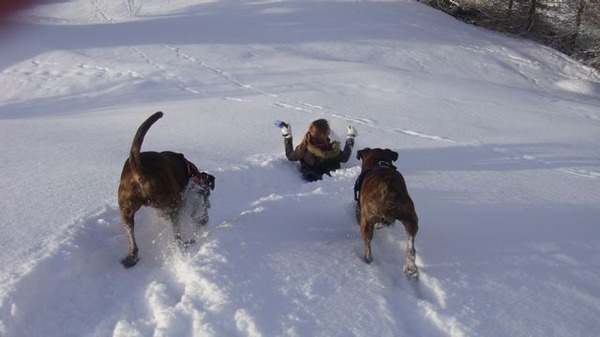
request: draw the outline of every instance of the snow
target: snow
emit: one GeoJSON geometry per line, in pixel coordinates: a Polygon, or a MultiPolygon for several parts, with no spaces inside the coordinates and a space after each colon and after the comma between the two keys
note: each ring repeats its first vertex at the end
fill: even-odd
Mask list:
{"type": "Polygon", "coordinates": [[[0,336],[590,336],[596,336],[600,323],[600,74],[547,47],[469,26],[415,1],[392,1],[64,0],[44,2],[16,14],[0,27],[0,136],[2,147],[0,166],[0,336]],[[353,184],[361,169],[355,156],[331,176],[313,184],[301,181],[297,164],[286,161],[281,134],[272,124],[277,119],[292,123],[296,144],[312,119],[327,118],[340,141],[348,124],[359,130],[353,154],[363,147],[391,148],[401,155],[396,165],[403,173],[421,221],[416,241],[419,281],[407,280],[403,274],[405,235],[401,224],[376,231],[373,246],[374,262],[369,266],[362,261],[362,240],[354,217],[353,184]],[[148,208],[135,215],[141,262],[131,270],[121,267],[127,244],[116,201],[117,182],[135,130],[144,119],[159,109],[166,114],[146,134],[143,150],[178,150],[216,178],[209,224],[199,232],[200,242],[182,252],[174,245],[172,228],[148,208]]]}

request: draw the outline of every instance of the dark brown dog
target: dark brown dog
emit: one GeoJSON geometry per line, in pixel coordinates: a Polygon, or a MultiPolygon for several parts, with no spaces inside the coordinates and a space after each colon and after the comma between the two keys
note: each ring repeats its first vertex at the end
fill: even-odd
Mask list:
{"type": "Polygon", "coordinates": [[[398,159],[398,153],[388,149],[375,149],[365,148],[357,152],[357,159],[362,159],[362,171],[355,184],[355,198],[357,202],[357,217],[359,221],[364,245],[364,261],[370,264],[373,260],[371,249],[371,243],[376,225],[392,225],[397,219],[403,223],[408,239],[408,243],[406,251],[406,263],[403,271],[409,276],[418,277],[418,270],[415,263],[416,255],[414,240],[418,230],[418,219],[413,202],[408,192],[404,178],[392,163],[398,159]]]}
{"type": "MultiPolygon", "coordinates": [[[[163,116],[163,112],[156,112],[140,125],[134,137],[130,150],[130,154],[123,167],[118,190],[118,200],[121,218],[125,226],[129,246],[128,255],[122,260],[122,264],[127,268],[134,266],[138,261],[138,248],[134,234],[134,214],[143,206],[149,206],[160,210],[170,215],[173,221],[182,202],[182,193],[190,182],[197,184],[198,189],[207,199],[210,190],[214,189],[214,177],[203,172],[198,172],[197,168],[180,154],[172,152],[140,152],[141,147],[145,134],[154,123],[163,116]]],[[[204,224],[209,220],[204,209],[205,217],[200,221],[204,224]]],[[[177,240],[179,238],[176,230],[177,240]]]]}

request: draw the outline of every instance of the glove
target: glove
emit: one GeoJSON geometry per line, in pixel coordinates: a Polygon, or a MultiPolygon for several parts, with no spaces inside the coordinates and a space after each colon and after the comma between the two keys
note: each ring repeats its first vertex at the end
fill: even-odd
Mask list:
{"type": "Polygon", "coordinates": [[[358,134],[357,130],[352,126],[350,124],[347,129],[347,138],[353,138],[357,136],[358,134]]]}
{"type": "Polygon", "coordinates": [[[292,131],[291,124],[285,123],[286,122],[281,122],[279,125],[282,135],[285,138],[291,138],[292,136],[292,131]]]}

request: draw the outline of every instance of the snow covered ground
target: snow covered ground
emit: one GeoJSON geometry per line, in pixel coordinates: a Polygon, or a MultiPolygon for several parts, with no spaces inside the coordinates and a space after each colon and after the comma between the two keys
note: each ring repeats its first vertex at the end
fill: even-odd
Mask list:
{"type": "Polygon", "coordinates": [[[600,74],[557,52],[531,42],[513,39],[465,24],[415,1],[137,0],[52,0],[19,13],[0,27],[0,231],[0,336],[71,336],[596,336],[600,328],[600,74]],[[331,177],[312,184],[301,181],[296,164],[285,160],[281,134],[271,123],[277,118],[292,123],[296,144],[312,119],[328,118],[339,140],[348,124],[359,130],[355,150],[365,147],[388,147],[400,153],[397,165],[405,176],[421,222],[416,241],[420,279],[415,283],[402,276],[404,233],[401,225],[376,231],[371,266],[361,262],[362,244],[353,213],[352,185],[360,170],[355,156],[331,177]],[[136,128],[151,113],[161,110],[166,115],[149,130],[142,149],[179,151],[217,178],[208,227],[202,229],[200,242],[182,253],[173,244],[171,228],[147,208],[138,213],[136,230],[141,260],[135,268],[125,270],[118,261],[126,254],[126,239],[118,214],[116,195],[120,172],[136,128]]]}

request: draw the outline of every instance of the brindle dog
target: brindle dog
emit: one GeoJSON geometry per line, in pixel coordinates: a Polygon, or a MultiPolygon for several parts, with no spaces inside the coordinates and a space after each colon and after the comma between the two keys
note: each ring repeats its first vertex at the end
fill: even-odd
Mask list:
{"type": "MultiPolygon", "coordinates": [[[[170,152],[140,152],[141,147],[145,134],[154,123],[163,116],[163,112],[156,112],[140,125],[134,137],[131,147],[129,157],[124,164],[118,190],[118,200],[121,218],[124,224],[128,239],[128,255],[120,262],[127,268],[134,266],[138,261],[138,248],[134,234],[134,214],[143,206],[149,206],[159,210],[169,215],[175,225],[178,208],[182,205],[183,197],[182,193],[189,183],[197,184],[207,199],[210,190],[214,189],[214,177],[203,172],[199,172],[194,165],[178,153],[170,152]]],[[[205,217],[200,224],[205,224],[209,218],[205,217]]],[[[176,233],[177,239],[180,240],[178,233],[176,233]]]]}
{"type": "Polygon", "coordinates": [[[408,192],[404,178],[392,163],[398,159],[398,153],[388,149],[374,148],[376,149],[365,148],[357,152],[357,159],[362,159],[362,170],[355,186],[355,198],[357,202],[357,218],[360,224],[361,232],[364,243],[364,259],[365,263],[371,263],[373,259],[371,248],[371,243],[376,226],[383,225],[392,225],[397,219],[403,223],[408,239],[404,269],[407,276],[418,277],[418,270],[415,263],[416,255],[414,240],[418,230],[418,219],[413,202],[408,192]]]}

